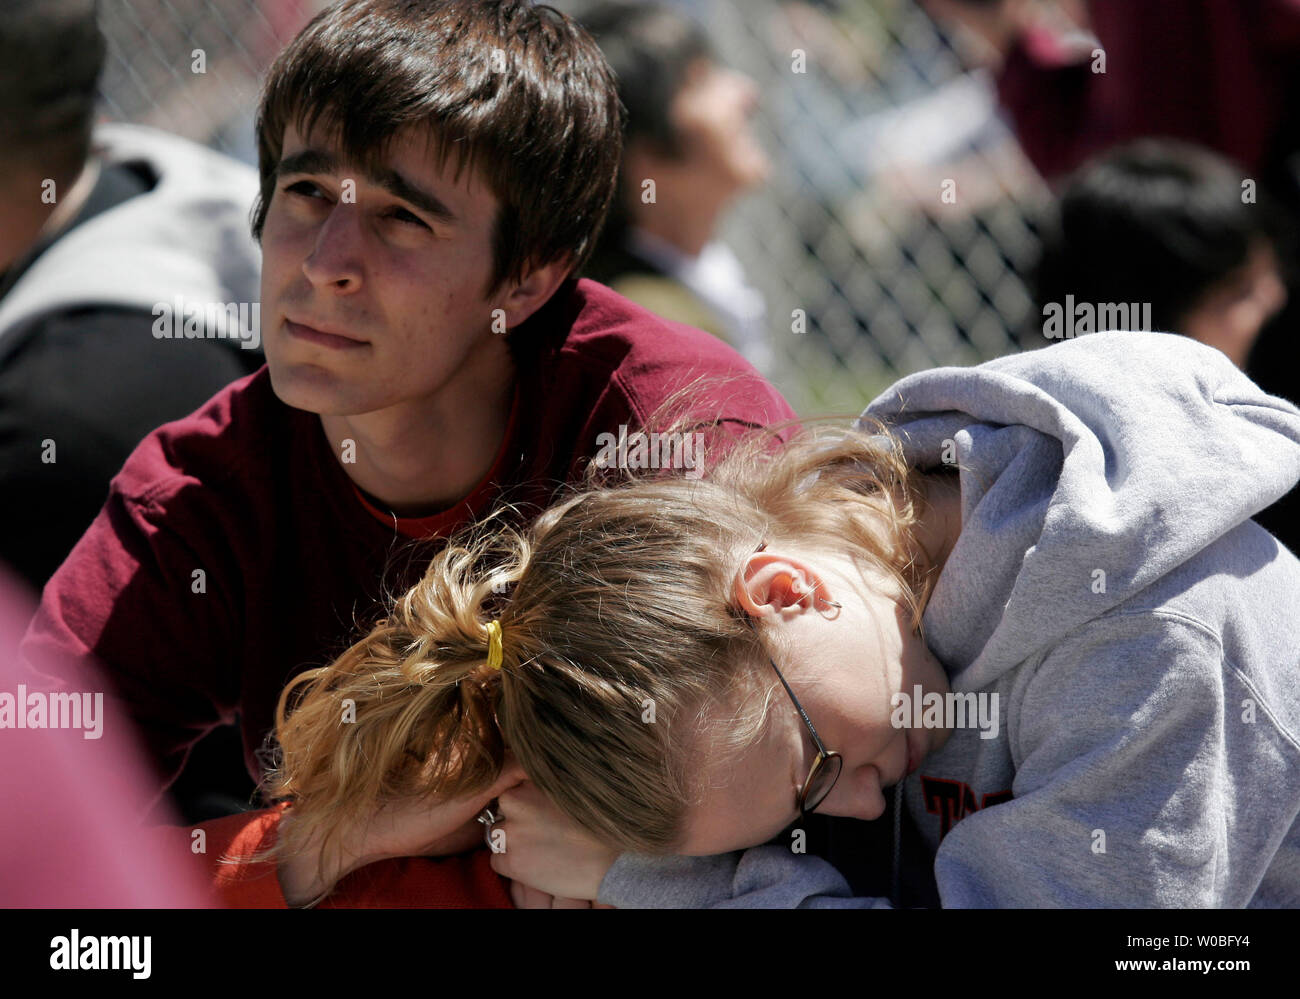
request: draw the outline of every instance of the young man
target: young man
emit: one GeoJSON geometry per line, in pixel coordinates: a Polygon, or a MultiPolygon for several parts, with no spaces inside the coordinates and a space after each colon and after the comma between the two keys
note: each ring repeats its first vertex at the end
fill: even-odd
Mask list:
{"type": "Polygon", "coordinates": [[[713,388],[698,418],[718,430],[790,419],[785,401],[728,347],[698,331],[659,320],[600,285],[573,280],[600,228],[615,188],[622,126],[614,81],[595,44],[574,22],[550,8],[520,2],[345,0],[315,18],[272,66],[257,116],[261,194],[253,227],[263,247],[261,315],[267,367],[215,396],[199,412],[150,434],[125,464],[100,515],[49,584],[24,644],[33,659],[101,660],[140,730],[159,773],[159,792],[182,771],[191,746],[209,730],[241,716],[246,767],[260,777],[259,750],[284,682],[303,669],[328,662],[376,612],[383,592],[402,592],[419,576],[434,546],[412,540],[438,538],[509,501],[518,517],[541,507],[625,426],[630,434],[681,388],[704,377],[713,388]]]}

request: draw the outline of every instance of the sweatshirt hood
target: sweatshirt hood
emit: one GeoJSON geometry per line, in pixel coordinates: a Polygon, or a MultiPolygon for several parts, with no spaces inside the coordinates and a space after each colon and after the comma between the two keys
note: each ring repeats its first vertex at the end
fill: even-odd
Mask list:
{"type": "Polygon", "coordinates": [[[968,368],[938,368],[904,377],[870,404],[864,414],[892,426],[910,463],[923,471],[955,462],[961,481],[962,530],[924,612],[926,642],[952,674],[954,690],[981,688],[1086,622],[1118,606],[1287,493],[1300,479],[1300,409],[1265,393],[1217,350],[1182,336],[1142,331],[1093,334],[968,368]]]}

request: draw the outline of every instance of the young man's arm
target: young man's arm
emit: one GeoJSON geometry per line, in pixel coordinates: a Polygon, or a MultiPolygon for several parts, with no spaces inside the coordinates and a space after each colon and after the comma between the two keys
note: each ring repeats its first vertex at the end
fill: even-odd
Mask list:
{"type": "Polygon", "coordinates": [[[34,675],[58,686],[96,665],[109,684],[105,691],[137,725],[146,756],[157,772],[158,786],[151,806],[181,771],[190,747],[213,727],[224,722],[237,694],[236,649],[241,627],[237,596],[228,589],[240,577],[223,530],[223,515],[215,498],[195,483],[174,480],[137,497],[122,491],[116,479],[105,506],[48,584],[20,649],[34,675]]]}

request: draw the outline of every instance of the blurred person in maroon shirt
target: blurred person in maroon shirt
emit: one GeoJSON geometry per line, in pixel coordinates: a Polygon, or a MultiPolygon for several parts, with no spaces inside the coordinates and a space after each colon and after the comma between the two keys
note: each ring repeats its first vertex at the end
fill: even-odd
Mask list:
{"type": "MultiPolygon", "coordinates": [[[[1288,292],[1285,307],[1263,324],[1244,359],[1245,372],[1266,392],[1300,403],[1293,342],[1300,319],[1300,283],[1294,233],[1300,229],[1300,88],[1300,0],[1013,0],[917,0],[939,22],[960,24],[979,44],[997,76],[998,95],[1026,155],[1047,180],[1058,183],[1086,161],[1116,145],[1147,137],[1181,140],[1218,152],[1242,168],[1243,198],[1256,205],[1270,200],[1277,215],[1276,265],[1288,292]]],[[[1300,522],[1300,491],[1294,490],[1257,519],[1294,547],[1295,524],[1300,522]]],[[[1267,265],[1259,266],[1260,282],[1270,284],[1267,265]]]]}
{"type": "Polygon", "coordinates": [[[1298,146],[1291,97],[1300,64],[1300,0],[1080,0],[1051,4],[1035,0],[919,0],[924,8],[942,22],[958,22],[984,43],[986,60],[996,69],[999,98],[1029,159],[1049,181],[1062,177],[1108,146],[1145,136],[1178,138],[1214,149],[1246,167],[1263,183],[1276,183],[1272,175],[1298,146]]]}

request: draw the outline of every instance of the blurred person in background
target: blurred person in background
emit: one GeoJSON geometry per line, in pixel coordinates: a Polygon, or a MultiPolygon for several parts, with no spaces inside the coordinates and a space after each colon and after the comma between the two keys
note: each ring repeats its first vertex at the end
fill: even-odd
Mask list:
{"type": "Polygon", "coordinates": [[[1056,181],[1108,146],[1146,136],[1168,136],[1207,146],[1242,164],[1264,183],[1275,183],[1278,170],[1298,146],[1291,95],[1300,61],[1300,2],[1293,0],[1142,0],[917,0],[937,20],[959,26],[982,43],[984,60],[997,72],[999,99],[1011,118],[1025,153],[1046,178],[1056,181]]]}
{"type": "MultiPolygon", "coordinates": [[[[1248,374],[1261,361],[1254,349],[1262,330],[1272,324],[1289,339],[1296,334],[1286,317],[1295,315],[1293,294],[1289,305],[1285,276],[1294,257],[1294,236],[1287,230],[1288,212],[1278,212],[1265,194],[1243,200],[1243,170],[1209,150],[1170,139],[1141,139],[1098,156],[1077,172],[1062,191],[1057,223],[1049,227],[1035,280],[1039,322],[1052,302],[1061,306],[1071,294],[1076,303],[1151,303],[1151,329],[1180,333],[1219,349],[1248,374]]],[[[1293,489],[1254,518],[1293,552],[1300,552],[1300,490],[1293,489]]],[[[1270,374],[1270,380],[1295,388],[1295,366],[1291,363],[1270,374]]]]}
{"type": "Polygon", "coordinates": [[[227,898],[210,891],[207,867],[196,859],[188,830],[144,830],[133,812],[151,791],[147,770],[133,739],[133,726],[105,694],[104,681],[90,663],[70,677],[78,705],[61,708],[20,669],[17,648],[32,609],[30,596],[20,582],[0,566],[0,759],[0,799],[5,805],[5,819],[0,825],[0,908],[191,908],[222,904],[227,898]],[[56,719],[79,723],[56,728],[56,719]]]}
{"type": "MultiPolygon", "coordinates": [[[[1209,150],[1176,140],[1144,139],[1116,147],[1086,163],[1064,186],[1055,218],[1046,228],[1043,248],[1034,281],[1038,308],[1024,338],[1044,342],[1046,316],[1053,308],[1067,325],[1080,305],[1091,306],[1098,320],[1103,314],[1102,304],[1123,306],[1131,329],[1149,306],[1149,329],[1182,334],[1216,348],[1245,371],[1262,330],[1288,306],[1287,263],[1294,255],[1286,214],[1277,211],[1265,192],[1244,196],[1242,168],[1209,150]]],[[[1254,518],[1292,551],[1300,551],[1300,498],[1294,490],[1254,518]]]]}
{"type": "Polygon", "coordinates": [[[704,31],[692,19],[663,4],[603,2],[576,8],[575,14],[596,40],[616,75],[620,99],[628,111],[618,197],[585,274],[662,316],[707,330],[732,344],[761,371],[771,374],[772,358],[765,325],[766,307],[761,293],[748,284],[736,254],[715,235],[727,209],[736,197],[766,181],[771,164],[749,128],[759,95],[754,80],[721,64],[704,31]]]}
{"type": "Polygon", "coordinates": [[[1068,181],[1060,197],[1057,221],[1047,229],[1037,275],[1038,321],[1072,297],[1075,303],[1149,304],[1151,329],[1187,335],[1222,351],[1242,370],[1263,325],[1284,306],[1288,296],[1282,275],[1278,218],[1266,201],[1243,200],[1243,172],[1227,160],[1207,150],[1179,141],[1146,139],[1112,149],[1089,162],[1068,181]]]}
{"type": "MultiPolygon", "coordinates": [[[[1058,182],[1088,159],[1114,145],[1145,137],[1167,137],[1195,143],[1224,155],[1242,167],[1294,226],[1300,221],[1300,110],[1294,96],[1300,83],[1300,0],[1142,0],[917,0],[935,19],[964,28],[966,36],[981,39],[986,60],[997,72],[999,98],[1029,159],[1048,180],[1058,182]]],[[[1300,388],[1292,362],[1294,328],[1300,320],[1300,297],[1293,293],[1285,310],[1264,326],[1246,365],[1247,373],[1267,392],[1300,401],[1300,388]]],[[[1284,279],[1291,290],[1297,288],[1297,274],[1284,265],[1284,279]]]]}
{"type": "MultiPolygon", "coordinates": [[[[1181,139],[1220,153],[1247,171],[1237,180],[1249,179],[1256,184],[1258,202],[1272,202],[1277,231],[1295,231],[1300,220],[1300,106],[1294,96],[1300,83],[1300,0],[1141,0],[917,0],[937,20],[958,25],[983,42],[985,56],[998,75],[998,96],[1029,159],[1049,181],[1058,182],[1089,159],[1113,146],[1145,137],[1181,139]]],[[[1280,276],[1290,292],[1280,310],[1273,306],[1279,295],[1267,251],[1250,252],[1248,262],[1236,250],[1217,249],[1212,256],[1242,257],[1230,285],[1219,285],[1218,298],[1201,302],[1200,319],[1183,317],[1181,333],[1233,340],[1232,357],[1263,390],[1294,402],[1300,401],[1293,342],[1300,317],[1300,282],[1290,253],[1282,255],[1280,276]],[[1239,344],[1246,339],[1253,341],[1242,360],[1239,344]],[[1257,327],[1256,312],[1272,313],[1257,327]]],[[[1293,550],[1300,541],[1300,499],[1295,490],[1257,518],[1293,550]]],[[[1124,256],[1123,248],[1111,242],[1106,254],[1124,256]]],[[[1208,279],[1195,287],[1205,292],[1212,284],[1208,279]]]]}
{"type": "MultiPolygon", "coordinates": [[[[1209,150],[1174,140],[1145,139],[1114,148],[1090,161],[1071,178],[1062,192],[1056,221],[1048,226],[1035,280],[1039,331],[1049,308],[1070,313],[1086,302],[1101,316],[1100,303],[1127,305],[1133,327],[1132,310],[1148,305],[1150,328],[1185,335],[1219,349],[1245,371],[1263,329],[1287,309],[1286,261],[1293,257],[1293,238],[1286,225],[1290,215],[1276,211],[1265,193],[1243,197],[1243,170],[1209,150]]],[[[1300,492],[1294,489],[1254,518],[1292,551],[1300,551],[1300,492]]],[[[1294,365],[1280,372],[1294,386],[1294,365]]]]}
{"type": "Polygon", "coordinates": [[[102,507],[111,480],[140,439],[160,425],[185,415],[233,380],[257,369],[264,360],[253,339],[214,335],[238,331],[213,328],[205,312],[188,332],[161,321],[180,295],[187,303],[257,303],[259,251],[247,231],[247,216],[257,189],[256,172],[202,147],[159,132],[130,126],[93,126],[96,87],[106,54],[93,0],[12,0],[0,21],[0,90],[7,104],[0,124],[0,476],[0,556],[36,590],[43,586],[102,507]]]}
{"type": "MultiPolygon", "coordinates": [[[[165,133],[124,124],[93,127],[97,87],[106,55],[94,0],[12,0],[0,21],[0,89],[7,103],[0,125],[0,478],[0,559],[39,591],[95,517],[107,497],[110,481],[142,438],[154,428],[190,413],[223,387],[260,367],[264,360],[256,332],[260,253],[248,230],[247,217],[258,188],[255,171],[213,151],[165,133]],[[185,302],[202,307],[187,318],[185,302]]],[[[173,789],[183,812],[194,817],[229,813],[253,786],[240,767],[218,767],[219,742],[237,746],[238,733],[224,726],[196,749],[186,781],[173,789]]]]}

